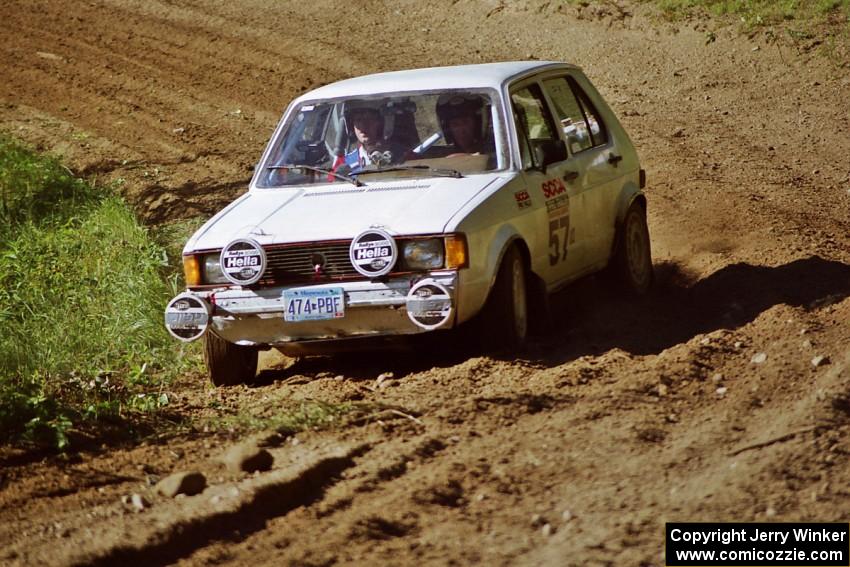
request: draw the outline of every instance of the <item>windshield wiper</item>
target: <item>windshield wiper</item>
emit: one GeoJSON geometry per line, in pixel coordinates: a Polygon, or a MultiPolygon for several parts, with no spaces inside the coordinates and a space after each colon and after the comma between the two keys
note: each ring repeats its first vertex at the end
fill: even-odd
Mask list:
{"type": "Polygon", "coordinates": [[[271,165],[266,168],[271,170],[284,169],[288,170],[293,169],[305,169],[319,173],[332,176],[335,178],[351,183],[358,187],[364,186],[365,184],[357,179],[334,171],[314,166],[303,164],[283,164],[281,165],[271,165]]]}
{"type": "Polygon", "coordinates": [[[457,170],[449,169],[436,168],[426,165],[398,165],[400,166],[380,167],[368,167],[356,173],[359,175],[371,173],[378,173],[398,171],[421,171],[430,173],[439,176],[458,178],[464,178],[463,174],[457,170]]]}

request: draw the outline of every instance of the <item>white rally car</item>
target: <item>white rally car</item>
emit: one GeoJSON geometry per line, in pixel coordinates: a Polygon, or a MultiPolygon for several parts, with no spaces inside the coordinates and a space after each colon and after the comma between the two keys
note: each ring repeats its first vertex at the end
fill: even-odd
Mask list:
{"type": "Polygon", "coordinates": [[[582,276],[610,267],[631,293],[645,293],[653,279],[643,174],[633,145],[614,114],[578,67],[555,62],[510,62],[381,73],[337,82],[303,94],[289,105],[257,167],[247,192],[212,218],[190,238],[183,252],[187,290],[169,302],[165,316],[168,331],[183,341],[205,337],[206,362],[212,382],[218,385],[241,383],[255,376],[258,349],[276,348],[287,354],[306,354],[348,347],[368,337],[390,337],[449,329],[475,319],[492,347],[511,348],[521,345],[528,334],[529,314],[545,313],[548,295],[582,276]]]}

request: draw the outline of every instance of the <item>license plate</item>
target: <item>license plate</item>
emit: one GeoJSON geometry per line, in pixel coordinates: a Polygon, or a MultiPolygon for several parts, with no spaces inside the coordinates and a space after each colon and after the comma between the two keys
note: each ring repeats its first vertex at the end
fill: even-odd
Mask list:
{"type": "Polygon", "coordinates": [[[344,317],[345,302],[343,288],[298,288],[283,291],[284,308],[284,319],[288,322],[310,321],[335,319],[344,317]]]}

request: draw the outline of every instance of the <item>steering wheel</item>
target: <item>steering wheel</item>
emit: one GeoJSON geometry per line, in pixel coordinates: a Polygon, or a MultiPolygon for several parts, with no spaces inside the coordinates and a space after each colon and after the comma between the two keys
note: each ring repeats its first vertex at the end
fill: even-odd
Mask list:
{"type": "Polygon", "coordinates": [[[329,162],[333,162],[333,156],[329,151],[324,141],[320,140],[316,141],[302,140],[296,144],[297,150],[304,153],[304,164],[320,166],[329,162]]]}

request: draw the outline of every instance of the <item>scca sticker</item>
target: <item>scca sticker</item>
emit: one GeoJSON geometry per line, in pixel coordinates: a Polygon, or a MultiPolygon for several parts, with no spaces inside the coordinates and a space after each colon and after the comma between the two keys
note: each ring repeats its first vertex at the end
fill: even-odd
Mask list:
{"type": "Polygon", "coordinates": [[[570,208],[569,195],[561,179],[555,178],[543,182],[541,187],[546,203],[547,213],[549,221],[549,264],[553,266],[567,259],[570,234],[570,208]]]}
{"type": "Polygon", "coordinates": [[[357,236],[352,242],[350,248],[350,260],[354,268],[361,274],[368,277],[378,277],[389,273],[395,264],[397,257],[397,248],[394,239],[385,231],[378,229],[370,229],[357,236]]]}
{"type": "Polygon", "coordinates": [[[227,279],[236,285],[249,285],[255,283],[261,278],[266,266],[266,257],[264,249],[256,241],[249,239],[238,239],[229,243],[222,251],[220,257],[221,270],[227,279]]]}
{"type": "Polygon", "coordinates": [[[562,194],[566,192],[566,188],[560,178],[555,178],[543,182],[542,189],[545,200],[562,194]]]}
{"type": "Polygon", "coordinates": [[[527,190],[520,190],[522,191],[515,192],[514,196],[518,209],[522,210],[528,208],[532,206],[531,196],[527,190]]]}

